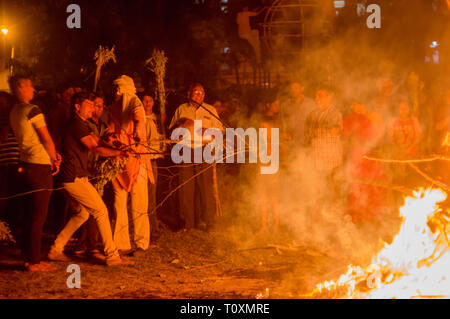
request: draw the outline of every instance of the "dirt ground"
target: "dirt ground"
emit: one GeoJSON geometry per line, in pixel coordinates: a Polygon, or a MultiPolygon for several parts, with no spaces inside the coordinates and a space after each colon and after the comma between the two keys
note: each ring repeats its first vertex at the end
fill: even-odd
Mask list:
{"type": "MultiPolygon", "coordinates": [[[[398,219],[393,223],[394,227],[381,227],[384,236],[359,228],[360,238],[365,240],[357,246],[352,241],[345,254],[341,249],[330,249],[319,244],[312,238],[307,242],[302,242],[306,236],[300,236],[289,223],[280,224],[280,232],[276,235],[269,233],[259,234],[259,220],[252,202],[235,200],[244,194],[229,194],[224,200],[224,213],[213,232],[194,230],[176,233],[177,227],[163,226],[177,224],[167,218],[157,233],[152,227],[152,247],[143,255],[133,258],[135,265],[107,267],[87,258],[73,257],[73,262],[53,262],[58,271],[43,273],[32,273],[24,270],[19,249],[12,245],[0,245],[0,299],[16,298],[21,299],[70,299],[74,298],[89,299],[185,299],[254,299],[258,297],[274,299],[296,299],[309,298],[307,294],[318,284],[326,280],[334,280],[347,271],[348,264],[361,265],[369,263],[381,237],[388,241],[399,231],[398,219]],[[66,271],[69,264],[78,264],[81,270],[81,288],[68,288],[66,281],[70,274],[66,271]],[[354,247],[371,247],[364,253],[354,247]]],[[[340,237],[335,232],[340,228],[338,221],[315,221],[315,227],[304,229],[309,234],[324,234],[329,237],[322,239],[329,243],[338,242],[340,237]]],[[[43,240],[43,258],[47,253],[56,235],[46,233],[43,240]]],[[[170,204],[177,201],[167,201],[164,212],[177,211],[170,204]]],[[[226,181],[235,186],[236,182],[232,179],[226,181]]],[[[327,218],[334,214],[330,211],[327,218]]],[[[338,296],[322,296],[328,298],[338,296]]]]}
{"type": "MultiPolygon", "coordinates": [[[[289,238],[275,237],[269,234],[252,236],[252,240],[238,246],[229,240],[225,232],[208,233],[200,230],[179,233],[163,228],[154,242],[155,247],[138,257],[133,257],[134,265],[107,267],[82,258],[73,258],[73,263],[78,264],[81,270],[81,288],[67,288],[66,281],[69,275],[67,271],[68,262],[54,262],[58,271],[42,273],[24,272],[18,249],[10,245],[0,247],[0,298],[47,298],[51,299],[76,298],[130,298],[134,299],[147,298],[186,298],[255,299],[259,293],[261,298],[301,298],[322,280],[337,276],[345,270],[348,260],[332,258],[314,248],[295,245],[289,238]]],[[[47,235],[44,241],[44,253],[48,250],[53,238],[47,235]]]]}

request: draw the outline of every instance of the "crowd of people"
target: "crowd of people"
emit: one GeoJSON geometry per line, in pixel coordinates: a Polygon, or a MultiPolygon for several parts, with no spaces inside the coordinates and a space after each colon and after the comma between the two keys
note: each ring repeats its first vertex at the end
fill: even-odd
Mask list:
{"type": "MultiPolygon", "coordinates": [[[[420,186],[417,182],[419,175],[409,169],[408,162],[413,163],[415,158],[432,157],[436,154],[447,156],[449,150],[444,141],[450,128],[447,92],[443,94],[443,103],[428,108],[424,105],[413,107],[413,103],[406,94],[394,90],[393,82],[387,78],[380,78],[377,82],[377,88],[375,97],[366,101],[364,98],[352,98],[348,100],[350,109],[346,110],[332,89],[326,87],[315,90],[315,103],[303,94],[304,87],[298,83],[291,84],[290,89],[291,97],[284,102],[284,114],[281,114],[281,130],[285,132],[285,141],[296,149],[303,148],[309,155],[316,170],[321,173],[328,186],[328,195],[346,196],[346,208],[354,223],[383,219],[387,209],[399,204],[403,195],[391,189],[403,187],[410,189],[420,186]]],[[[441,160],[427,163],[424,170],[444,186],[449,184],[447,161],[441,160]]]]}
{"type": "MultiPolygon", "coordinates": [[[[344,203],[346,213],[354,223],[362,228],[369,225],[381,228],[384,221],[395,218],[395,212],[401,204],[405,193],[415,188],[430,185],[430,180],[435,180],[434,185],[445,188],[450,183],[448,162],[450,119],[448,90],[442,94],[442,103],[430,106],[425,103],[415,107],[409,96],[394,88],[393,82],[388,78],[379,78],[373,96],[367,100],[363,97],[347,99],[348,107],[344,105],[342,96],[337,95],[335,89],[326,86],[318,87],[314,92],[314,98],[310,98],[305,95],[305,87],[296,81],[287,86],[287,94],[278,94],[267,99],[262,105],[259,118],[259,127],[278,127],[280,131],[280,143],[279,148],[281,167],[287,170],[286,179],[295,166],[301,166],[306,170],[312,167],[315,174],[303,174],[311,180],[304,182],[317,189],[317,200],[313,210],[318,211],[323,203],[344,203]],[[436,158],[436,154],[445,159],[420,161],[424,159],[436,158]],[[429,175],[426,183],[420,174],[429,175]],[[419,173],[409,166],[414,164],[419,173]]],[[[272,228],[277,232],[280,218],[280,207],[289,207],[282,199],[279,172],[273,176],[261,176],[258,182],[261,223],[261,233],[268,229],[268,216],[272,213],[272,228]]]]}
{"type": "MultiPolygon", "coordinates": [[[[145,92],[138,94],[132,78],[123,75],[114,80],[114,99],[106,109],[104,95],[100,92],[93,93],[81,88],[67,87],[60,91],[56,107],[45,109],[33,104],[35,91],[30,76],[14,75],[9,80],[11,94],[0,92],[1,139],[0,144],[1,196],[1,218],[7,220],[13,229],[22,250],[25,268],[30,271],[50,271],[55,269],[52,264],[41,260],[42,231],[47,218],[51,218],[56,226],[55,239],[47,256],[50,261],[70,261],[66,249],[74,234],[78,234],[75,253],[85,253],[109,266],[133,264],[133,260],[128,257],[141,255],[151,247],[151,227],[158,227],[157,208],[158,159],[163,158],[171,144],[161,133],[165,118],[155,115],[153,95],[145,92]],[[104,192],[105,184],[111,187],[110,197],[104,192]]],[[[313,167],[327,185],[329,193],[345,195],[348,213],[355,224],[382,218],[389,196],[384,184],[406,185],[410,182],[404,165],[391,166],[365,157],[393,158],[399,160],[413,159],[423,154],[427,134],[434,136],[433,152],[448,155],[450,140],[450,91],[443,95],[443,102],[430,122],[420,122],[420,110],[414,109],[406,97],[393,93],[393,82],[387,78],[379,81],[378,94],[372,101],[353,99],[349,112],[343,109],[331,87],[318,87],[314,99],[305,96],[305,87],[296,81],[288,86],[289,95],[270,94],[261,99],[254,125],[268,129],[270,145],[272,127],[280,130],[279,150],[281,167],[300,151],[310,159],[313,167]]],[[[183,222],[182,232],[196,228],[210,232],[216,221],[220,208],[216,164],[203,162],[196,164],[178,164],[178,199],[179,215],[183,222]]],[[[214,128],[224,131],[229,112],[219,99],[212,105],[205,103],[205,88],[197,82],[188,89],[187,101],[177,108],[167,128],[171,130],[178,127],[192,128],[194,120],[202,120],[202,129],[214,128]]],[[[281,206],[279,192],[281,185],[280,172],[256,177],[260,215],[260,232],[279,231],[281,206]]],[[[436,164],[435,174],[444,184],[449,179],[446,161],[436,164]]]]}
{"type": "MultiPolygon", "coordinates": [[[[56,238],[47,256],[50,261],[70,261],[66,249],[74,234],[78,232],[78,242],[73,252],[88,254],[110,266],[134,263],[125,257],[142,255],[150,246],[150,225],[159,226],[155,211],[157,206],[156,193],[158,174],[157,159],[163,157],[165,146],[160,127],[160,121],[153,111],[154,101],[152,95],[144,92],[138,97],[133,79],[123,74],[114,81],[114,100],[104,113],[105,98],[100,92],[92,93],[84,89],[68,87],[61,91],[56,107],[48,109],[46,113],[38,106],[30,103],[34,99],[35,91],[30,76],[16,75],[10,78],[9,82],[12,95],[2,91],[1,109],[2,113],[1,169],[10,179],[2,183],[2,218],[10,223],[21,247],[26,269],[33,271],[50,271],[55,268],[49,263],[41,260],[41,247],[43,227],[50,210],[56,229],[56,238]],[[111,198],[104,197],[105,184],[110,184],[111,198]],[[55,192],[50,206],[52,191],[61,188],[64,192],[55,192]],[[133,233],[130,237],[129,215],[133,233]],[[114,216],[111,221],[109,212],[114,216]]],[[[180,214],[184,222],[184,231],[196,228],[211,230],[216,209],[215,195],[210,186],[215,180],[210,164],[204,163],[200,165],[179,165],[179,183],[184,187],[179,196],[180,214]],[[202,199],[196,203],[197,196],[202,199]]],[[[214,107],[203,102],[205,93],[202,85],[196,84],[189,89],[188,100],[177,109],[169,127],[174,128],[201,119],[205,129],[222,125],[214,107]]]]}

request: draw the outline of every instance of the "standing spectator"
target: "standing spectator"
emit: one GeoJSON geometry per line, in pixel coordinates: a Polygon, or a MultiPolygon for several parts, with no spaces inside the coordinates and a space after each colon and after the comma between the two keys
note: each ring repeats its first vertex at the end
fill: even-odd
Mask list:
{"type": "Polygon", "coordinates": [[[68,261],[70,260],[63,252],[65,246],[76,230],[87,221],[90,215],[94,216],[102,241],[106,258],[106,265],[110,266],[115,265],[130,264],[131,262],[125,259],[121,258],[114,243],[107,209],[103,201],[94,186],[89,182],[88,177],[90,173],[88,169],[88,154],[91,152],[97,155],[110,157],[121,156],[127,156],[124,152],[101,145],[99,138],[93,134],[87,122],[92,115],[94,108],[92,99],[87,92],[80,92],[73,96],[73,106],[71,119],[69,121],[64,140],[63,147],[63,158],[62,177],[64,189],[70,197],[71,204],[76,212],[69,220],[62,231],[60,232],[51,248],[48,256],[50,260],[68,261]]]}
{"type": "Polygon", "coordinates": [[[296,149],[304,146],[305,139],[304,135],[306,118],[316,107],[312,99],[304,95],[304,86],[297,82],[293,82],[289,87],[289,99],[284,102],[281,106],[280,115],[282,129],[289,135],[290,135],[293,141],[293,147],[296,149]]]}
{"type": "Polygon", "coordinates": [[[108,127],[107,120],[107,116],[105,116],[104,107],[104,97],[102,93],[95,93],[93,101],[94,105],[94,110],[91,118],[88,119],[88,123],[91,128],[96,136],[100,138],[103,137],[108,127]]]}
{"type": "Polygon", "coordinates": [[[47,215],[47,211],[53,184],[52,175],[58,172],[61,161],[61,157],[56,151],[52,138],[49,134],[44,116],[39,107],[30,103],[34,96],[34,88],[29,77],[17,75],[9,79],[10,88],[18,102],[10,112],[10,124],[18,141],[20,152],[20,165],[22,170],[23,186],[22,192],[35,191],[23,198],[24,208],[24,222],[25,222],[21,244],[25,262],[25,267],[30,271],[49,271],[55,269],[49,264],[41,261],[41,239],[43,226],[47,215]]]}
{"type": "MultiPolygon", "coordinates": [[[[61,145],[67,123],[70,118],[71,103],[71,99],[75,92],[74,88],[67,84],[65,84],[58,87],[56,96],[57,100],[55,104],[48,108],[45,113],[48,119],[48,127],[57,149],[61,149],[61,145]]],[[[52,233],[59,233],[67,222],[70,215],[69,206],[67,202],[65,194],[61,187],[58,177],[53,179],[57,190],[53,194],[51,198],[49,210],[49,221],[51,221],[52,233]]]]}
{"type": "Polygon", "coordinates": [[[56,106],[48,110],[48,114],[49,128],[50,132],[54,138],[56,147],[59,149],[61,144],[66,127],[66,124],[70,117],[71,101],[72,98],[75,93],[75,91],[73,87],[67,85],[59,87],[57,94],[57,101],[56,106]]]}
{"type": "MultiPolygon", "coordinates": [[[[260,199],[261,219],[261,226],[260,233],[266,232],[268,228],[268,217],[270,211],[273,218],[273,227],[272,229],[274,233],[278,233],[279,229],[279,203],[280,181],[280,177],[278,172],[274,174],[262,174],[258,172],[259,176],[258,180],[258,184],[260,191],[259,195],[260,199]]],[[[270,146],[272,143],[271,138],[272,128],[279,128],[279,121],[278,116],[280,108],[280,102],[276,97],[267,99],[265,106],[265,110],[259,127],[267,129],[267,134],[268,156],[271,156],[272,149],[270,146]]],[[[280,147],[274,151],[281,151],[280,147]]]]}
{"type": "Polygon", "coordinates": [[[393,94],[393,85],[392,81],[388,78],[380,78],[376,80],[376,84],[378,91],[378,95],[372,100],[370,104],[373,110],[379,114],[383,118],[389,118],[394,111],[393,94]]]}
{"type": "Polygon", "coordinates": [[[343,158],[343,151],[341,137],[343,126],[342,114],[333,104],[333,94],[327,89],[322,88],[317,90],[315,99],[317,108],[307,116],[305,127],[305,137],[306,145],[312,146],[312,156],[315,167],[317,170],[327,175],[342,164],[343,158]]]}
{"type": "MultiPolygon", "coordinates": [[[[9,114],[13,105],[12,97],[6,92],[0,91],[0,177],[0,197],[6,197],[16,194],[20,192],[18,177],[19,151],[19,146],[9,124],[9,114]]],[[[19,217],[18,198],[4,200],[0,199],[0,218],[8,222],[12,230],[17,230],[19,217]]],[[[15,234],[17,237],[17,232],[15,234]]]]}
{"type": "MultiPolygon", "coordinates": [[[[179,184],[185,183],[179,193],[179,200],[180,214],[185,223],[184,230],[192,229],[196,227],[202,229],[208,230],[212,227],[216,210],[216,205],[214,195],[214,176],[212,164],[204,163],[186,164],[179,165],[179,184]],[[195,207],[195,199],[198,195],[201,200],[201,207],[195,207]]],[[[184,121],[193,125],[195,120],[202,120],[202,129],[214,128],[224,130],[214,107],[208,104],[204,103],[205,91],[202,85],[197,83],[192,85],[188,93],[189,102],[182,104],[177,108],[170,124],[169,128],[174,128],[184,121]]],[[[194,150],[191,154],[195,154],[194,150]]]]}
{"type": "MultiPolygon", "coordinates": [[[[150,227],[148,215],[148,179],[154,183],[154,177],[152,171],[148,169],[150,165],[148,155],[131,155],[126,164],[124,171],[118,174],[113,181],[114,203],[114,209],[116,216],[116,223],[114,233],[114,241],[119,250],[126,254],[132,252],[129,231],[127,200],[129,194],[131,198],[131,213],[134,229],[134,242],[137,247],[133,254],[141,254],[148,249],[150,241],[150,227]]],[[[148,153],[146,132],[145,113],[142,103],[136,95],[136,90],[133,79],[124,74],[113,82],[117,86],[116,99],[111,108],[109,123],[110,130],[115,133],[118,140],[126,147],[138,153],[148,153]]]]}
{"type": "Polygon", "coordinates": [[[416,117],[410,115],[410,109],[409,104],[405,99],[399,103],[397,111],[397,116],[390,120],[387,127],[389,141],[392,147],[392,150],[394,157],[402,159],[408,158],[418,154],[419,144],[423,137],[422,129],[416,117]]]}
{"type": "MultiPolygon", "coordinates": [[[[410,115],[410,108],[408,103],[406,100],[402,100],[399,104],[397,109],[398,115],[390,120],[387,127],[387,133],[392,157],[399,159],[407,159],[418,155],[419,145],[423,137],[422,129],[418,120],[416,117],[410,115]]],[[[407,165],[396,165],[391,166],[392,172],[393,183],[397,185],[401,185],[405,186],[413,183],[412,179],[408,176],[407,165]]],[[[394,194],[392,198],[395,204],[400,204],[401,198],[398,194],[394,194]]]]}
{"type": "Polygon", "coordinates": [[[387,119],[391,118],[393,113],[395,112],[395,106],[393,100],[393,85],[392,81],[388,78],[378,78],[376,81],[376,85],[378,92],[377,96],[369,103],[369,109],[367,113],[368,118],[369,118],[374,126],[376,135],[377,147],[377,153],[382,156],[386,156],[386,147],[387,141],[386,135],[387,119]]]}
{"type": "Polygon", "coordinates": [[[156,115],[153,111],[154,101],[153,97],[149,94],[144,94],[142,100],[146,116],[146,126],[147,140],[150,153],[149,157],[151,165],[148,169],[153,172],[154,182],[150,181],[148,183],[148,209],[150,224],[154,230],[159,230],[159,223],[156,212],[156,197],[157,191],[158,171],[157,158],[163,158],[163,144],[162,138],[164,137],[160,134],[156,115]]]}
{"type": "Polygon", "coordinates": [[[383,164],[378,162],[367,160],[362,157],[366,155],[370,155],[371,149],[375,144],[377,136],[375,127],[366,115],[368,112],[364,105],[356,101],[352,103],[352,111],[343,119],[343,133],[342,137],[345,142],[345,153],[347,157],[348,173],[349,183],[347,199],[348,199],[347,208],[353,222],[358,223],[373,220],[380,220],[382,215],[382,211],[386,198],[386,191],[382,188],[358,181],[358,179],[368,181],[380,181],[387,182],[385,171],[383,164]]]}

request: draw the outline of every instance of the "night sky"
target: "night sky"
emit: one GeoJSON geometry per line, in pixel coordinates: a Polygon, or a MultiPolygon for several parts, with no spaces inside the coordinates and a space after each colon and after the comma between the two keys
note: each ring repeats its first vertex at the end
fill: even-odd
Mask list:
{"type": "MultiPolygon", "coordinates": [[[[152,87],[153,74],[145,68],[144,61],[149,58],[155,48],[164,50],[169,59],[166,80],[166,87],[185,90],[192,82],[201,82],[211,90],[220,89],[221,69],[235,69],[239,56],[248,54],[248,45],[237,36],[236,14],[245,4],[251,8],[270,7],[273,1],[213,0],[143,0],[121,1],[117,0],[77,1],[81,9],[81,29],[69,29],[66,25],[67,17],[71,14],[66,12],[66,7],[74,1],[55,0],[41,1],[13,0],[0,0],[0,24],[9,27],[8,43],[2,42],[3,61],[9,55],[11,42],[16,50],[16,70],[27,70],[36,76],[35,82],[38,87],[56,87],[62,83],[75,83],[80,86],[92,87],[95,69],[94,54],[99,45],[111,47],[115,45],[115,52],[118,62],[109,64],[103,68],[100,88],[105,89],[114,77],[121,74],[138,75],[144,88],[152,87]],[[227,54],[223,53],[225,48],[230,48],[227,54]]],[[[366,4],[379,3],[382,8],[382,29],[368,29],[365,25],[366,15],[358,18],[355,8],[358,1],[350,0],[335,19],[333,39],[346,47],[337,53],[351,60],[362,55],[367,51],[378,50],[395,64],[404,64],[406,68],[413,63],[427,77],[427,68],[422,64],[430,42],[437,40],[441,46],[441,60],[445,62],[447,46],[445,39],[449,11],[444,1],[406,0],[362,1],[366,4]]],[[[278,62],[289,63],[294,58],[276,56],[286,48],[277,48],[274,52],[263,47],[265,68],[269,69],[278,62]]],[[[264,14],[251,20],[253,28],[261,28],[264,18],[264,14]]],[[[374,64],[371,56],[366,64],[374,64]]]]}

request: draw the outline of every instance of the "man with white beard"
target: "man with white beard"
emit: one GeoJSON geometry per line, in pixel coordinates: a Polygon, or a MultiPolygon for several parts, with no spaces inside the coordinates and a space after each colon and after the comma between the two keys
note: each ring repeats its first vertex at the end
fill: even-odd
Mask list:
{"type": "MultiPolygon", "coordinates": [[[[116,223],[114,231],[114,241],[120,251],[124,254],[132,253],[136,256],[142,254],[148,249],[150,241],[150,227],[148,213],[148,195],[147,180],[155,182],[148,155],[140,155],[131,153],[123,171],[116,176],[112,183],[114,194],[114,209],[116,216],[116,223]],[[128,195],[131,195],[131,214],[134,227],[134,242],[137,248],[133,253],[130,241],[127,206],[128,195]]],[[[111,107],[109,122],[109,127],[119,142],[136,153],[149,153],[146,138],[146,126],[145,111],[142,103],[136,95],[136,90],[133,79],[123,74],[114,81],[116,88],[116,98],[111,107]]]]}

